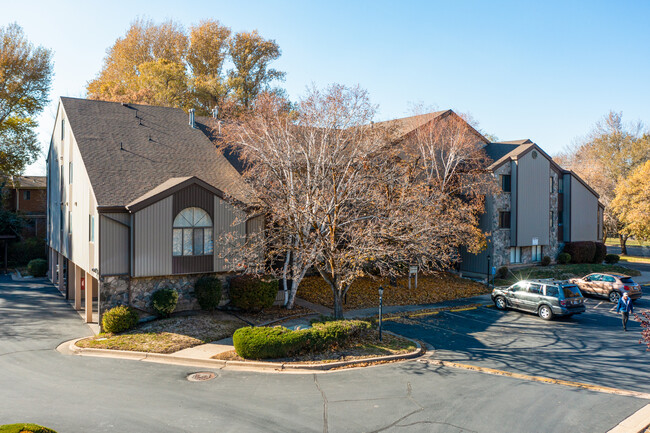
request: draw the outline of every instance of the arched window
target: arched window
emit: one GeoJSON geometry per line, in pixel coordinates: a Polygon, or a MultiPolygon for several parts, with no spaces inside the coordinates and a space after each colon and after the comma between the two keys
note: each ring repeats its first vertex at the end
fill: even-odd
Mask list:
{"type": "Polygon", "coordinates": [[[173,256],[188,256],[213,255],[212,224],[210,216],[203,209],[196,207],[192,207],[182,210],[175,218],[173,224],[173,256]]]}

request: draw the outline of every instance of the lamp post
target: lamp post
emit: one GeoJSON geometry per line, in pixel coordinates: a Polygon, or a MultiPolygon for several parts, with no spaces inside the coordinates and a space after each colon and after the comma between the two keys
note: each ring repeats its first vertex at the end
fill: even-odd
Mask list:
{"type": "Polygon", "coordinates": [[[382,314],[383,300],[383,296],[384,288],[381,286],[379,286],[379,336],[380,343],[382,340],[382,314]]]}
{"type": "Polygon", "coordinates": [[[490,282],[491,264],[491,256],[489,253],[487,256],[487,282],[488,290],[490,287],[490,282]]]}

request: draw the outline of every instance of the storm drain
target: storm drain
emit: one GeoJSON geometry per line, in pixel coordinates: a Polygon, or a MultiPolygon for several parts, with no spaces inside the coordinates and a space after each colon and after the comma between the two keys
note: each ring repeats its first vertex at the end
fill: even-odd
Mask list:
{"type": "Polygon", "coordinates": [[[186,380],[193,382],[207,381],[215,378],[215,374],[211,372],[197,372],[188,375],[186,380]]]}

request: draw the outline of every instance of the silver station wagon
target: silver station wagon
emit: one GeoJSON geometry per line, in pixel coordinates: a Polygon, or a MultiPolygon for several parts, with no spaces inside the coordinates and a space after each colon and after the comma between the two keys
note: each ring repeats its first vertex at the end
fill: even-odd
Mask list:
{"type": "Polygon", "coordinates": [[[497,309],[503,310],[509,308],[535,313],[545,320],[550,320],[555,316],[567,316],[585,312],[584,298],[577,285],[566,281],[546,280],[524,280],[514,284],[507,288],[495,288],[491,295],[497,309]]]}

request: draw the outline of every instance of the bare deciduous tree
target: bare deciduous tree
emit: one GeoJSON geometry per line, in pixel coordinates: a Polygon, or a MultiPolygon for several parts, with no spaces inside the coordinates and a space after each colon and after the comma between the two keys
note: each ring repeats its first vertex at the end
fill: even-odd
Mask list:
{"type": "MultiPolygon", "coordinates": [[[[292,305],[298,285],[309,268],[314,266],[332,289],[335,318],[343,317],[342,301],[353,282],[363,276],[402,276],[411,264],[417,263],[424,272],[445,269],[458,260],[458,250],[461,245],[476,253],[485,245],[485,236],[478,228],[478,218],[483,209],[483,196],[489,189],[492,177],[486,172],[478,134],[451,111],[443,119],[431,120],[395,143],[397,125],[390,123],[373,125],[372,120],[376,110],[363,89],[334,85],[322,91],[312,88],[293,114],[278,108],[284,106],[271,96],[258,102],[256,112],[225,128],[229,145],[237,151],[248,167],[245,176],[259,195],[259,207],[269,218],[263,235],[255,248],[263,245],[270,263],[284,258],[283,266],[275,266],[274,273],[293,279],[288,306],[292,305]]],[[[254,246],[237,249],[239,253],[254,246]]]]}

